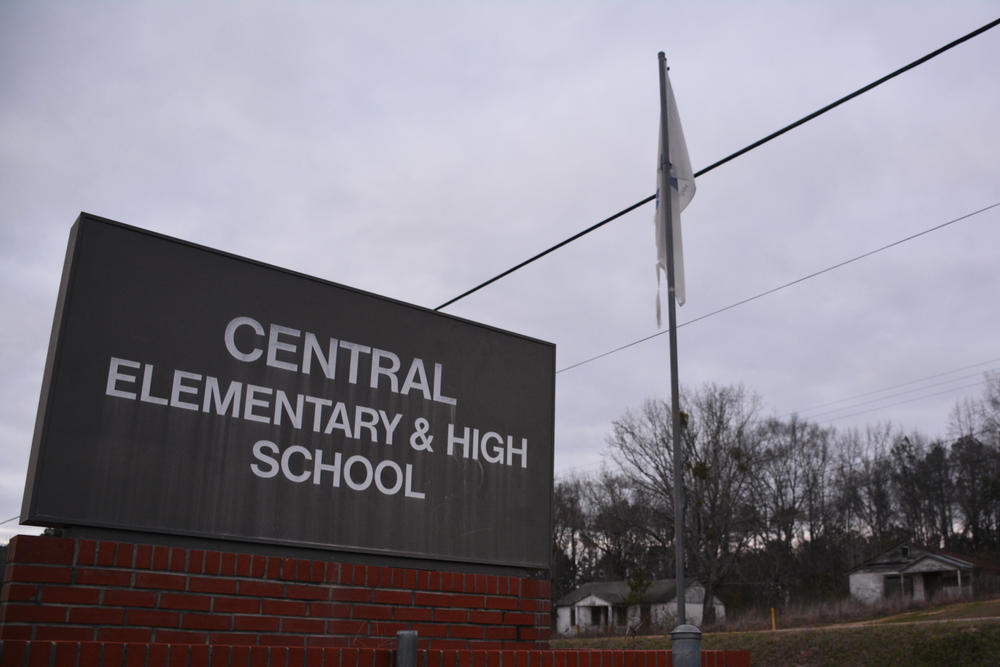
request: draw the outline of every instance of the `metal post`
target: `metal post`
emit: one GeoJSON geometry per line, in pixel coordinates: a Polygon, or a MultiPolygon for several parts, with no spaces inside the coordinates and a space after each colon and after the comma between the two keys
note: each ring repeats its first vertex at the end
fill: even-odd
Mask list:
{"type": "Polygon", "coordinates": [[[409,630],[401,630],[397,632],[396,667],[417,667],[417,631],[409,630]]]}
{"type": "Polygon", "coordinates": [[[666,88],[666,60],[664,52],[659,52],[659,63],[661,118],[661,144],[663,179],[666,192],[660,192],[660,200],[658,204],[664,210],[667,258],[669,343],[670,351],[672,430],[673,448],[673,481],[675,540],[675,572],[678,625],[686,625],[686,597],[684,575],[684,520],[683,473],[682,462],[676,324],[674,258],[673,245],[673,224],[670,199],[670,172],[667,93],[666,88]]]}
{"type": "Polygon", "coordinates": [[[701,632],[695,625],[683,624],[676,627],[671,633],[671,647],[673,659],[673,667],[701,667],[701,632]]]}

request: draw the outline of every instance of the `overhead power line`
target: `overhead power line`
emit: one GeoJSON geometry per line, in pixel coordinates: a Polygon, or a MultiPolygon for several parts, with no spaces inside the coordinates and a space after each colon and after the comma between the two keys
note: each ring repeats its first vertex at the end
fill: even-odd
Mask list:
{"type": "Polygon", "coordinates": [[[936,392],[915,397],[885,405],[863,409],[852,413],[826,418],[821,423],[826,424],[843,419],[886,409],[926,399],[945,395],[956,391],[968,389],[984,385],[985,381],[980,379],[980,381],[936,392]]]}
{"type": "MultiPolygon", "coordinates": [[[[677,325],[678,329],[733,309],[821,275],[843,267],[906,242],[970,218],[1000,206],[1000,201],[982,208],[872,250],[814,272],[778,286],[710,312],[677,325]]],[[[556,371],[557,374],[573,369],[624,350],[670,332],[665,329],[573,364],[556,371]]]]}
{"type": "MultiPolygon", "coordinates": [[[[960,372],[1000,362],[1000,357],[988,360],[923,377],[901,383],[824,403],[810,406],[786,413],[785,418],[790,417],[794,414],[799,415],[854,400],[872,396],[911,385],[917,384],[951,375],[960,372]]],[[[954,378],[945,382],[952,382],[957,379],[954,378]]],[[[967,375],[961,378],[971,377],[967,375]]]]}
{"type": "MultiPolygon", "coordinates": [[[[728,162],[822,115],[846,102],[875,88],[880,85],[989,30],[1000,24],[999,18],[884,76],[768,135],[694,173],[695,179],[728,162]]],[[[588,234],[640,207],[655,200],[655,195],[651,195],[641,200],[508,269],[445,302],[433,310],[438,311],[464,298],[588,234]]]]}
{"type": "MultiPolygon", "coordinates": [[[[845,411],[869,408],[876,410],[881,408],[878,404],[892,399],[927,391],[939,387],[945,387],[959,381],[967,381],[973,378],[979,378],[976,382],[944,390],[940,390],[930,395],[937,395],[942,392],[952,391],[985,384],[982,373],[973,373],[946,380],[905,390],[853,404],[831,409],[803,417],[812,420],[816,420],[822,418],[831,419],[840,419],[847,415],[837,415],[845,411]]],[[[919,400],[925,397],[925,395],[919,395],[903,401],[919,400]]]]}

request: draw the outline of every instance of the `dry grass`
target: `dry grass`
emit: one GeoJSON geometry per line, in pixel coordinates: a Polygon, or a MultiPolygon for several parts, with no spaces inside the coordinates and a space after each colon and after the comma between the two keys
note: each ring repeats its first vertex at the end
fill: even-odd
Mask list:
{"type": "Polygon", "coordinates": [[[926,666],[1000,667],[1000,622],[995,621],[959,621],[925,624],[837,626],[830,628],[813,628],[774,632],[728,633],[704,636],[703,649],[740,649],[750,651],[751,665],[774,667],[840,667],[844,665],[877,667],[926,666]]]}
{"type": "MultiPolygon", "coordinates": [[[[706,649],[733,649],[750,651],[751,665],[771,667],[840,667],[844,665],[881,667],[961,665],[965,667],[1000,667],[1000,598],[939,605],[928,605],[902,610],[902,606],[889,603],[875,610],[880,618],[874,618],[871,606],[859,610],[850,602],[784,611],[784,623],[800,622],[799,627],[770,631],[770,614],[745,615],[731,620],[726,631],[712,630],[703,636],[702,647],[706,649]],[[733,631],[737,623],[758,625],[766,618],[766,629],[733,631]],[[821,625],[822,619],[833,619],[829,624],[821,625]]],[[[670,648],[670,637],[661,635],[635,638],[612,638],[552,641],[553,646],[568,648],[622,648],[656,650],[670,648]]]]}
{"type": "MultiPolygon", "coordinates": [[[[933,603],[904,602],[898,599],[886,599],[875,605],[867,605],[850,598],[823,603],[801,604],[789,604],[775,608],[775,626],[779,629],[813,627],[866,621],[911,611],[920,611],[935,607],[933,603]]],[[[707,626],[703,630],[713,632],[768,630],[772,628],[770,610],[756,609],[731,614],[723,621],[707,626]]]]}

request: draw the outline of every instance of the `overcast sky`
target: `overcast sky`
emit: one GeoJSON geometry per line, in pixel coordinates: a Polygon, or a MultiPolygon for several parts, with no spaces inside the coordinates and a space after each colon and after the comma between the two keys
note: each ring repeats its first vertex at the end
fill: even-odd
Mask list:
{"type": "MultiPolygon", "coordinates": [[[[0,1],[0,362],[0,521],[19,513],[52,316],[70,227],[82,211],[430,308],[654,192],[658,117],[657,51],[666,51],[693,167],[697,170],[998,17],[997,2],[401,2],[56,2],[0,1]]],[[[697,194],[683,217],[688,302],[677,314],[681,323],[1000,201],[1000,28],[996,28],[697,180],[697,194]]],[[[743,383],[761,396],[768,414],[797,413],[842,430],[887,421],[932,437],[947,436],[950,408],[963,397],[980,395],[983,372],[1000,366],[1000,206],[824,275],[679,329],[681,385],[743,383]]],[[[647,205],[444,311],[555,343],[559,370],[656,332],[652,205],[647,205]]],[[[556,375],[556,473],[598,471],[613,419],[669,391],[667,335],[556,375]]],[[[0,526],[0,540],[19,530],[16,521],[0,526]]]]}

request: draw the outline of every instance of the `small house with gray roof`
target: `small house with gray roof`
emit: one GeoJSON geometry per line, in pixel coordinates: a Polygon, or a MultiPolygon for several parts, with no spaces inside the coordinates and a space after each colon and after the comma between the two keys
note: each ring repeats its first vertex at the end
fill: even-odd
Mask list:
{"type": "MultiPolygon", "coordinates": [[[[583,585],[556,601],[556,633],[563,636],[603,633],[635,633],[644,634],[674,627],[677,617],[677,594],[675,582],[672,578],[652,581],[643,591],[632,591],[627,581],[594,582],[583,585]]],[[[701,624],[703,615],[704,588],[698,582],[687,582],[685,588],[685,610],[687,623],[701,624]]],[[[724,619],[725,607],[718,598],[713,597],[717,619],[724,619]]]]}
{"type": "Polygon", "coordinates": [[[851,596],[865,603],[873,604],[884,598],[898,596],[916,601],[923,601],[941,597],[958,597],[972,592],[974,563],[950,554],[908,544],[900,544],[852,569],[849,573],[849,583],[851,596]]]}

